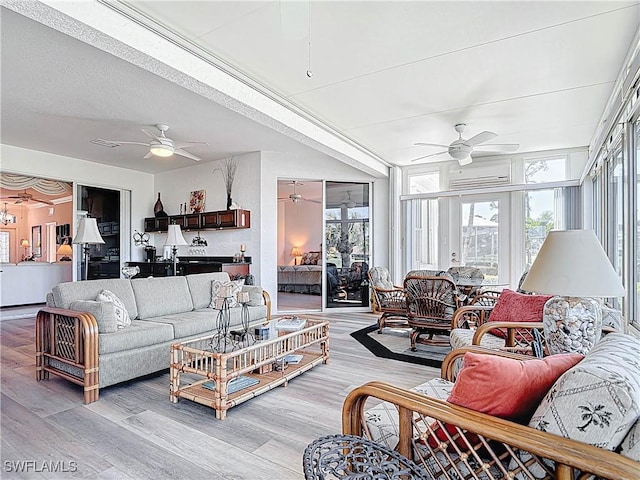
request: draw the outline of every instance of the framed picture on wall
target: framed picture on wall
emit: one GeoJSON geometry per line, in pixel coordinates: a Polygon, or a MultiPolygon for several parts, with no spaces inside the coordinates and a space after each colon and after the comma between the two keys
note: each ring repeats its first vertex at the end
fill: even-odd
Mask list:
{"type": "Polygon", "coordinates": [[[190,208],[190,213],[200,213],[204,212],[205,206],[205,190],[191,191],[189,206],[190,208]]]}

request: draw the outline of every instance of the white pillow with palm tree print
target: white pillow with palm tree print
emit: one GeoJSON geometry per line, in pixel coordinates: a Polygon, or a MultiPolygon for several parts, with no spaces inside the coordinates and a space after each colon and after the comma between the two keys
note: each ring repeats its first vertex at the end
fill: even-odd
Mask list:
{"type": "Polygon", "coordinates": [[[559,378],[538,407],[530,421],[529,426],[541,430],[609,450],[615,450],[621,443],[640,415],[640,340],[632,336],[619,333],[610,333],[598,342],[583,360],[559,378]]]}

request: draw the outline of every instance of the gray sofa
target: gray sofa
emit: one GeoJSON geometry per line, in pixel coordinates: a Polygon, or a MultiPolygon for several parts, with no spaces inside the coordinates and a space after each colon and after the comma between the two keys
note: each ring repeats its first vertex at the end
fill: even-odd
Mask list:
{"type": "MultiPolygon", "coordinates": [[[[37,380],[44,380],[52,373],[84,386],[85,404],[98,400],[99,389],[169,368],[169,346],[178,341],[210,335],[216,332],[219,310],[209,308],[212,298],[211,287],[214,280],[225,282],[230,280],[226,271],[173,277],[131,279],[112,279],[62,283],[54,287],[47,297],[47,306],[38,313],[36,323],[36,340],[37,380]],[[112,291],[122,302],[131,319],[130,325],[120,329],[113,329],[113,305],[95,301],[98,294],[104,290],[112,291]]],[[[269,322],[271,305],[269,295],[261,287],[245,285],[241,288],[249,293],[248,313],[251,325],[269,322]]],[[[241,325],[241,308],[230,308],[230,324],[232,328],[241,325]]]]}

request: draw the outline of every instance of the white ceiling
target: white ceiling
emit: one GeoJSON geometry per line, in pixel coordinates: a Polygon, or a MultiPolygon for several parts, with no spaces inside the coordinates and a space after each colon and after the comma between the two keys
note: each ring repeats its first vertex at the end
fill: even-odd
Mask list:
{"type": "MultiPolygon", "coordinates": [[[[289,101],[364,148],[371,158],[397,165],[411,165],[410,160],[442,149],[414,145],[415,141],[448,144],[456,138],[454,123],[468,123],[465,139],[487,129],[498,134],[495,143],[519,143],[521,152],[587,146],[592,138],[640,22],[640,2],[596,2],[434,2],[376,1],[342,2],[135,1],[127,3],[180,36],[216,56],[260,84],[283,104],[289,101]]],[[[166,122],[171,128],[167,135],[177,141],[205,141],[210,144],[188,149],[208,161],[257,150],[280,151],[303,155],[309,151],[323,143],[312,135],[296,135],[212,100],[184,86],[184,79],[157,74],[88,44],[38,22],[56,26],[50,7],[33,1],[28,9],[22,2],[6,2],[1,11],[2,71],[2,143],[132,168],[153,173],[194,164],[182,158],[143,160],[145,146],[125,145],[111,149],[88,143],[92,139],[147,141],[139,129],[166,122]],[[36,18],[35,22],[11,10],[36,18]]],[[[92,6],[113,14],[105,5],[92,6]]],[[[445,155],[427,161],[447,160],[445,155]]]]}

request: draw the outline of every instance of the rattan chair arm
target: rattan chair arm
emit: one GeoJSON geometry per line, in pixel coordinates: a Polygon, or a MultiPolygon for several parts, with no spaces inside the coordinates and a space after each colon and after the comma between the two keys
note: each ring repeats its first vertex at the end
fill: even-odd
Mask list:
{"type": "Polygon", "coordinates": [[[455,349],[448,353],[443,360],[441,367],[441,378],[451,382],[455,381],[456,370],[456,361],[462,359],[467,352],[491,355],[520,360],[530,360],[536,358],[528,355],[524,355],[504,350],[495,350],[477,345],[472,345],[455,349]]]}
{"type": "Polygon", "coordinates": [[[268,323],[271,319],[271,314],[272,304],[270,295],[267,291],[263,289],[262,291],[262,295],[267,309],[266,320],[265,324],[266,323],[268,323]]]}
{"type": "Polygon", "coordinates": [[[616,453],[485,414],[429,397],[422,394],[381,382],[370,382],[351,391],[345,399],[342,411],[343,434],[362,435],[365,430],[364,415],[367,398],[372,398],[390,402],[398,407],[399,423],[399,440],[397,451],[406,457],[412,458],[413,425],[411,421],[416,413],[482,436],[556,462],[554,478],[562,480],[573,479],[572,467],[602,478],[621,480],[637,480],[640,463],[616,453]]]}
{"type": "Polygon", "coordinates": [[[468,305],[457,308],[453,315],[452,320],[451,328],[469,328],[469,325],[466,325],[463,319],[464,319],[465,315],[473,314],[478,319],[478,323],[482,323],[488,316],[491,312],[493,310],[493,306],[474,305],[468,305]]]}
{"type": "Polygon", "coordinates": [[[516,330],[522,330],[524,329],[529,330],[536,329],[543,330],[543,322],[522,322],[500,321],[493,321],[479,325],[473,337],[472,342],[473,345],[481,345],[482,337],[491,330],[498,328],[507,328],[507,337],[505,340],[505,347],[513,347],[515,344],[515,334],[516,330]]]}

